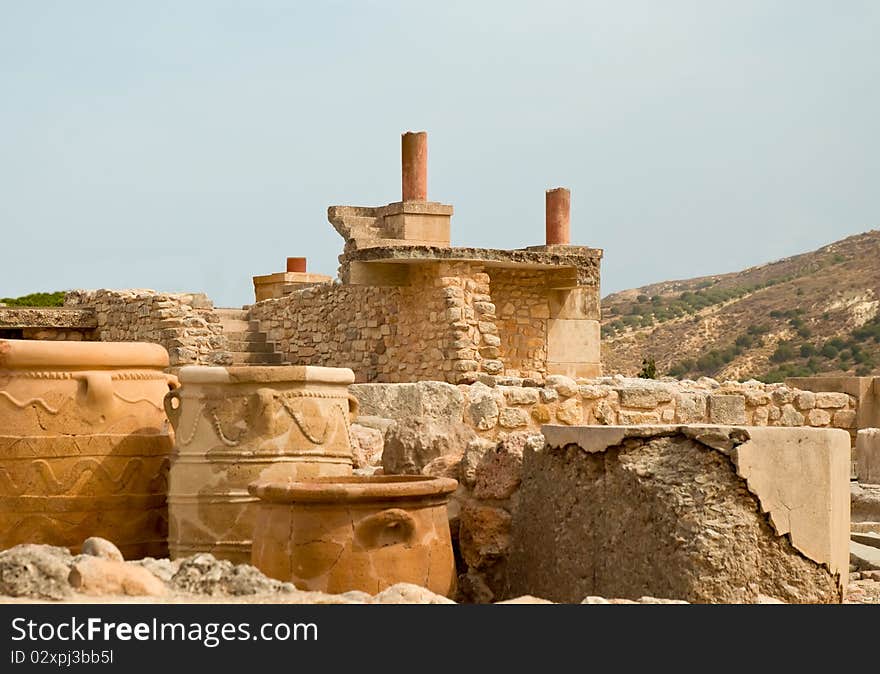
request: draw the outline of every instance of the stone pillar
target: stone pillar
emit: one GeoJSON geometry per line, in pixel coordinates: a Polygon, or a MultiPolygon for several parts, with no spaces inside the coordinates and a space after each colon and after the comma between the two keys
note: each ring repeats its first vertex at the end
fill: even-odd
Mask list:
{"type": "Polygon", "coordinates": [[[303,257],[288,257],[287,262],[286,271],[290,273],[305,273],[307,269],[307,258],[303,257]]]}
{"type": "Polygon", "coordinates": [[[855,448],[855,471],[859,482],[866,484],[880,484],[880,429],[874,428],[858,430],[855,448]]]}
{"type": "Polygon", "coordinates": [[[407,132],[402,135],[402,201],[427,201],[427,132],[407,132]]]}
{"type": "Polygon", "coordinates": [[[546,245],[570,245],[570,190],[561,187],[546,191],[546,245]]]}

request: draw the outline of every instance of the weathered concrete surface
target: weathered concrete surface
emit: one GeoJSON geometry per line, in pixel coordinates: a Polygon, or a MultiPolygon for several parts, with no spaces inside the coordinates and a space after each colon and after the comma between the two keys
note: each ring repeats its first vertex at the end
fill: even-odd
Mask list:
{"type": "Polygon", "coordinates": [[[525,449],[519,505],[512,522],[507,594],[533,594],[557,601],[575,602],[591,594],[635,599],[647,595],[699,602],[756,603],[761,595],[798,603],[841,602],[849,558],[849,438],[843,430],[700,426],[580,427],[544,426],[547,446],[540,451],[525,449]]]}

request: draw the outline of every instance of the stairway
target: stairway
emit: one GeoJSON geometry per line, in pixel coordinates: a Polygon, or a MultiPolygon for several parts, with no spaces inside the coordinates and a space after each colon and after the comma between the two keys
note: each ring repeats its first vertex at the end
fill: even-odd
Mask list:
{"type": "Polygon", "coordinates": [[[260,331],[259,321],[249,319],[249,309],[216,308],[215,312],[220,318],[224,334],[227,339],[227,350],[232,356],[232,365],[277,365],[283,363],[283,355],[275,351],[274,344],[267,341],[267,334],[260,331]]]}

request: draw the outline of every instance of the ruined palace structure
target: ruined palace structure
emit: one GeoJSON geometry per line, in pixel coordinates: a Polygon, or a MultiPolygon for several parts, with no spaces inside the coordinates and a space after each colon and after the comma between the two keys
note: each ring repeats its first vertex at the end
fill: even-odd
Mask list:
{"type": "Polygon", "coordinates": [[[254,278],[257,301],[250,314],[289,363],[353,368],[359,381],[400,382],[427,380],[468,383],[486,374],[542,378],[550,373],[592,378],[600,373],[600,303],[599,286],[601,250],[570,244],[569,190],[560,188],[546,192],[546,244],[515,250],[455,247],[450,244],[452,206],[427,200],[427,135],[422,132],[402,135],[402,201],[378,207],[330,206],[327,218],[346,241],[339,265],[339,282],[306,273],[304,261],[292,257],[287,272],[254,278]]]}

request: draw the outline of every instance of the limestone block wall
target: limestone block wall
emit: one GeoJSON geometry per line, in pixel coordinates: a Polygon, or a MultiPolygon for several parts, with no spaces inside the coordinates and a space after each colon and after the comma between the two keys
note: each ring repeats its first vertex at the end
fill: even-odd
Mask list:
{"type": "Polygon", "coordinates": [[[251,318],[260,321],[260,328],[290,363],[300,365],[317,365],[352,368],[358,381],[407,382],[423,380],[458,381],[465,375],[477,373],[498,374],[504,367],[497,357],[497,329],[494,323],[494,307],[489,300],[488,276],[477,267],[464,263],[444,262],[414,266],[407,274],[408,284],[397,286],[334,284],[323,284],[292,292],[284,297],[257,302],[251,309],[251,318]]]}
{"type": "Polygon", "coordinates": [[[452,529],[463,563],[460,586],[465,599],[483,602],[495,600],[504,593],[506,559],[511,539],[511,522],[518,508],[524,449],[531,445],[543,446],[541,426],[548,423],[566,425],[715,424],[784,427],[840,428],[856,435],[856,397],[844,393],[803,391],[781,384],[764,384],[760,382],[658,381],[619,377],[579,379],[550,375],[543,386],[523,386],[523,380],[500,379],[508,383],[491,387],[482,383],[455,386],[438,382],[399,384],[355,384],[349,389],[360,401],[360,414],[379,428],[414,417],[444,420],[469,428],[479,437],[458,447],[443,447],[449,455],[416,469],[457,478],[461,486],[454,498],[452,529]]]}
{"type": "Polygon", "coordinates": [[[356,263],[349,283],[320,284],[293,291],[283,297],[257,302],[250,313],[289,363],[353,368],[359,382],[408,382],[434,380],[452,383],[493,382],[497,376],[523,378],[543,382],[546,375],[569,370],[599,374],[598,287],[593,268],[583,273],[594,283],[580,286],[574,269],[561,274],[553,269],[522,270],[490,265],[478,260],[420,260],[416,263],[356,263]]]}
{"type": "Polygon", "coordinates": [[[374,381],[381,372],[389,372],[397,366],[387,348],[394,343],[390,336],[398,330],[399,289],[391,287],[375,287],[332,284],[321,284],[300,290],[296,290],[281,298],[264,300],[253,305],[250,316],[252,320],[260,320],[260,328],[283,355],[285,361],[295,365],[319,365],[331,367],[347,367],[355,371],[361,381],[374,381]]]}
{"type": "Polygon", "coordinates": [[[219,317],[213,312],[213,303],[202,293],[166,293],[144,289],[120,290],[100,289],[96,290],[75,290],[68,293],[65,299],[65,307],[86,307],[94,309],[97,321],[96,336],[99,341],[139,341],[160,344],[168,350],[171,367],[189,364],[205,364],[210,365],[227,364],[230,360],[219,317]]]}
{"type": "Polygon", "coordinates": [[[389,339],[391,367],[383,379],[398,382],[429,380],[455,381],[461,373],[479,368],[476,337],[478,320],[473,307],[473,298],[480,288],[473,272],[468,265],[449,263],[416,266],[409,272],[409,284],[400,288],[399,303],[396,309],[398,330],[389,339]]]}
{"type": "MultiPolygon", "coordinates": [[[[523,386],[514,379],[500,379],[512,384],[491,387],[481,382],[447,387],[448,395],[459,399],[460,418],[455,419],[474,429],[480,436],[492,439],[511,431],[540,431],[541,425],[548,423],[571,425],[628,425],[669,423],[686,424],[704,423],[782,427],[804,426],[840,428],[848,431],[855,439],[857,410],[855,397],[845,393],[804,391],[781,384],[765,384],[757,381],[719,383],[710,379],[695,381],[660,381],[626,378],[619,376],[576,380],[559,375],[549,375],[544,386],[523,386]]],[[[368,387],[352,386],[352,392],[361,399],[363,415],[396,418],[394,410],[385,408],[382,401],[397,400],[408,391],[418,389],[397,384],[373,384],[368,387]],[[380,394],[381,386],[389,386],[389,392],[380,394]]]]}
{"type": "Polygon", "coordinates": [[[540,378],[547,374],[547,332],[550,315],[549,299],[546,289],[546,274],[540,272],[499,269],[491,271],[490,280],[491,295],[496,307],[496,321],[500,338],[499,352],[505,363],[505,372],[512,376],[540,378]]]}
{"type": "Polygon", "coordinates": [[[96,330],[92,329],[44,327],[46,328],[21,328],[21,338],[31,340],[58,341],[98,341],[99,339],[96,330]]]}

